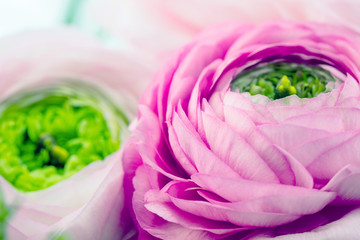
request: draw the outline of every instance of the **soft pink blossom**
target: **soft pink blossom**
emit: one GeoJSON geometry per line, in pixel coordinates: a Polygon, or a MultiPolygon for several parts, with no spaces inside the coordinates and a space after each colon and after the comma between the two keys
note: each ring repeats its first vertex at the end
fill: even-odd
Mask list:
{"type": "Polygon", "coordinates": [[[282,19],[296,21],[313,21],[337,24],[350,27],[360,32],[360,20],[359,16],[360,2],[356,0],[303,0],[299,1],[291,0],[274,0],[270,1],[266,0],[194,0],[190,1],[176,0],[169,1],[163,0],[154,0],[150,1],[138,0],[126,1],[128,0],[99,0],[93,2],[87,13],[93,17],[97,23],[107,31],[115,35],[119,39],[127,41],[144,51],[150,52],[156,55],[160,61],[172,51],[189,41],[193,36],[206,27],[228,21],[240,21],[244,23],[257,24],[266,22],[271,20],[282,19]]]}
{"type": "MultiPolygon", "coordinates": [[[[0,102],[20,91],[60,83],[65,80],[81,81],[93,85],[108,95],[131,120],[135,117],[138,99],[145,85],[150,73],[146,64],[141,63],[142,58],[137,58],[131,53],[124,53],[104,48],[99,42],[74,30],[68,29],[59,29],[46,31],[30,31],[10,36],[0,40],[0,102]]],[[[77,239],[126,239],[126,234],[130,234],[126,228],[129,222],[124,210],[123,171],[121,160],[122,149],[103,160],[92,163],[73,176],[44,190],[27,193],[21,193],[0,176],[0,186],[7,205],[12,208],[12,213],[8,220],[6,232],[9,239],[49,239],[53,235],[64,234],[64,238],[77,239]]],[[[128,134],[125,128],[122,136],[124,141],[128,134]]]]}

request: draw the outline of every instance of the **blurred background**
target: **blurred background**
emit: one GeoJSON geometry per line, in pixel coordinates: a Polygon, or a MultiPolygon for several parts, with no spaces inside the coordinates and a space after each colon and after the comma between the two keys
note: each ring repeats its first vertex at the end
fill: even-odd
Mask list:
{"type": "Polygon", "coordinates": [[[67,26],[73,26],[82,30],[98,38],[106,44],[110,46],[121,47],[121,43],[119,43],[119,39],[115,40],[97,24],[92,15],[92,10],[97,1],[95,0],[0,0],[0,37],[2,37],[22,31],[27,30],[32,30],[53,28],[67,26]]]}
{"type": "Polygon", "coordinates": [[[91,3],[91,0],[9,0],[0,0],[0,22],[1,26],[0,31],[0,36],[3,36],[23,30],[35,29],[52,27],[67,24],[77,24],[81,25],[80,18],[84,8],[91,3]]]}
{"type": "Polygon", "coordinates": [[[360,32],[360,0],[272,0],[193,0],[189,1],[179,0],[74,0],[0,0],[0,38],[12,34],[27,30],[52,29],[67,26],[72,26],[100,40],[105,46],[125,51],[137,52],[143,61],[160,63],[154,69],[158,68],[178,48],[188,42],[200,31],[208,26],[234,20],[246,23],[256,24],[279,19],[298,21],[313,21],[337,24],[351,28],[356,31],[360,32]]]}

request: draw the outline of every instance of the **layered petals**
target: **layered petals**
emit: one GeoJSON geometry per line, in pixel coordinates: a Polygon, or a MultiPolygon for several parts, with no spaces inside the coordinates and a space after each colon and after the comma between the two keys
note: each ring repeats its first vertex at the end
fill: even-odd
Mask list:
{"type": "MultiPolygon", "coordinates": [[[[264,239],[272,237],[282,238],[307,236],[332,239],[331,228],[338,229],[342,224],[342,217],[352,223],[347,229],[354,227],[360,200],[359,177],[358,137],[360,128],[358,114],[359,109],[360,45],[358,35],[353,31],[331,25],[278,21],[256,26],[231,23],[211,28],[203,32],[181,50],[156,77],[143,97],[139,120],[124,155],[138,157],[125,161],[126,174],[132,194],[126,199],[134,209],[134,215],[139,227],[139,238],[184,239],[264,239]],[[301,98],[294,94],[274,101],[267,97],[233,90],[232,83],[243,71],[274,62],[281,62],[307,65],[328,71],[335,79],[330,84],[333,88],[312,98],[301,98]],[[144,152],[154,153],[145,156],[144,152]],[[148,181],[145,188],[141,185],[148,181]]],[[[357,231],[341,234],[335,229],[334,236],[356,236],[357,231]]]]}

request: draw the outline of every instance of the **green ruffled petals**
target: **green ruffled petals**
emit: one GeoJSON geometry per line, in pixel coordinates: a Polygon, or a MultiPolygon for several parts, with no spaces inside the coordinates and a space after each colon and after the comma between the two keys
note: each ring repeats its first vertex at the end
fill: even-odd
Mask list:
{"type": "Polygon", "coordinates": [[[292,95],[296,95],[301,98],[310,98],[318,96],[320,93],[327,92],[332,90],[328,85],[329,82],[335,82],[335,80],[331,74],[327,71],[318,67],[292,63],[273,63],[263,66],[254,68],[243,72],[236,77],[232,83],[231,88],[232,91],[244,92],[248,92],[252,95],[260,94],[268,97],[269,99],[274,100],[286,97],[292,95]]]}
{"type": "Polygon", "coordinates": [[[107,99],[100,95],[93,89],[85,91],[75,90],[65,87],[60,87],[30,93],[16,99],[11,99],[2,104],[3,111],[0,116],[0,174],[18,189],[22,191],[34,191],[46,188],[73,175],[87,165],[95,161],[102,160],[119,149],[121,132],[125,129],[128,122],[123,113],[111,104],[107,99]]]}

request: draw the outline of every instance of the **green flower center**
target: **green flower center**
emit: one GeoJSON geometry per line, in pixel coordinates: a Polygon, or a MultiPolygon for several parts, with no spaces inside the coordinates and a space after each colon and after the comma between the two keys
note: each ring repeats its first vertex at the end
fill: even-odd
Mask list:
{"type": "Polygon", "coordinates": [[[252,95],[260,94],[268,97],[269,99],[274,100],[286,97],[294,94],[301,98],[310,98],[315,97],[321,93],[331,91],[335,84],[335,78],[326,70],[319,67],[302,64],[281,62],[279,63],[272,63],[256,67],[243,71],[237,76],[236,76],[231,85],[231,90],[239,92],[248,92],[252,95]]]}
{"type": "Polygon", "coordinates": [[[18,189],[22,191],[34,191],[46,188],[73,175],[87,165],[95,161],[101,160],[118,150],[120,143],[120,136],[122,131],[129,122],[122,112],[112,105],[110,101],[93,89],[82,91],[63,86],[29,93],[16,98],[14,97],[3,102],[0,108],[0,174],[18,189]]]}

